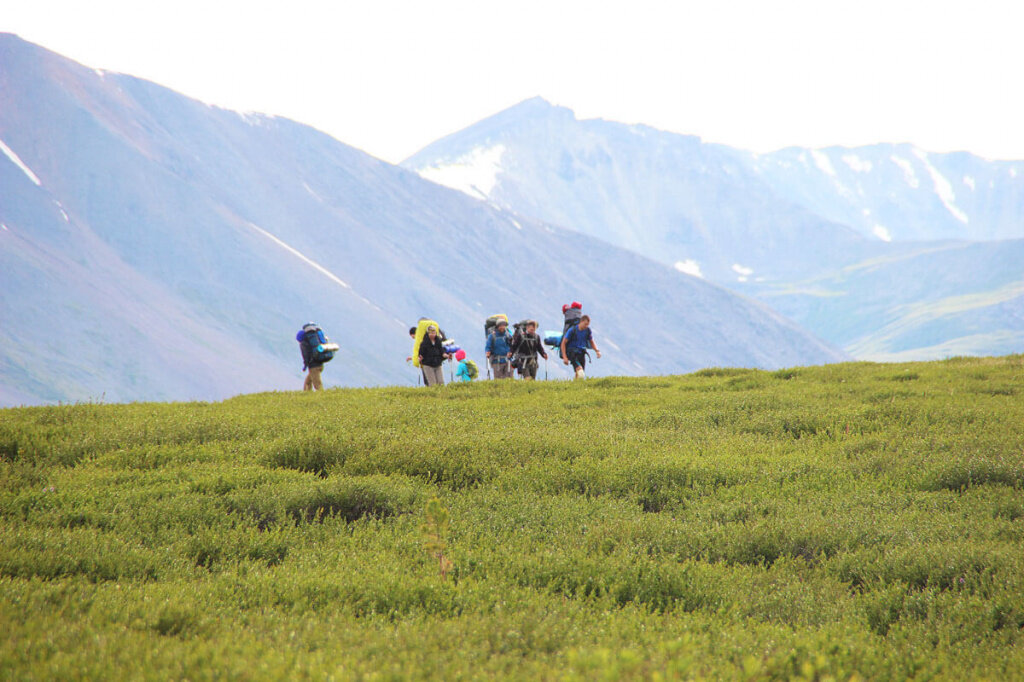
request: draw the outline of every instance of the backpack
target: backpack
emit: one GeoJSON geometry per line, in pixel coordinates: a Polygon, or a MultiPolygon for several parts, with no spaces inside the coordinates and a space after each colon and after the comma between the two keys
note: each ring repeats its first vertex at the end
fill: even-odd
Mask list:
{"type": "Polygon", "coordinates": [[[498,321],[504,321],[507,325],[508,321],[508,317],[504,314],[496,314],[487,318],[485,322],[485,338],[489,338],[492,333],[496,330],[498,321]]]}
{"type": "MultiPolygon", "coordinates": [[[[564,321],[562,333],[562,339],[565,335],[573,326],[578,324],[583,314],[581,303],[575,301],[570,304],[566,304],[562,306],[564,321]]],[[[560,338],[559,341],[558,351],[559,357],[561,357],[560,338]]]]}
{"type": "Polygon", "coordinates": [[[475,362],[467,359],[466,364],[467,375],[474,380],[479,376],[478,368],[475,362]]]}
{"type": "Polygon", "coordinates": [[[517,348],[514,358],[514,366],[520,369],[524,366],[527,358],[535,357],[541,353],[543,349],[543,340],[538,333],[535,332],[532,338],[528,338],[524,327],[522,330],[518,331],[513,346],[517,348]]]}
{"type": "Polygon", "coordinates": [[[430,324],[434,324],[437,328],[438,335],[442,341],[442,345],[448,345],[449,340],[444,331],[437,323],[430,319],[425,317],[421,317],[418,321],[418,325],[425,322],[430,324]]]}
{"type": "Polygon", "coordinates": [[[319,326],[313,323],[305,324],[300,332],[302,336],[302,341],[308,345],[310,352],[310,361],[314,364],[323,364],[332,360],[336,352],[339,348],[338,344],[332,343],[319,326]]]}

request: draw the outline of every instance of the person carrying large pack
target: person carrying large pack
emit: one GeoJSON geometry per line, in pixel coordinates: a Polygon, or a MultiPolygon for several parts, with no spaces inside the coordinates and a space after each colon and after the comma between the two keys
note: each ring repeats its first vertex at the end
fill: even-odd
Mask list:
{"type": "Polygon", "coordinates": [[[536,380],[538,365],[537,355],[539,354],[547,361],[548,356],[543,347],[542,339],[536,333],[537,324],[536,320],[527,320],[522,328],[517,329],[517,333],[514,337],[511,350],[513,355],[513,365],[517,367],[525,380],[536,380]]]}
{"type": "Polygon", "coordinates": [[[589,327],[591,319],[586,315],[581,315],[578,324],[574,326],[563,335],[560,346],[563,363],[567,365],[571,364],[575,371],[575,379],[585,379],[585,368],[588,347],[595,351],[597,358],[601,358],[601,353],[597,348],[593,340],[593,334],[589,327]]]}
{"type": "Polygon", "coordinates": [[[495,379],[512,378],[511,351],[512,336],[507,332],[508,322],[507,315],[492,315],[485,323],[485,331],[488,335],[485,347],[485,355],[495,379]]]}
{"type": "Polygon", "coordinates": [[[425,386],[444,385],[443,365],[444,361],[450,359],[451,355],[442,343],[439,333],[439,327],[431,321],[426,320],[423,326],[424,335],[419,336],[420,342],[416,345],[415,356],[415,363],[421,368],[425,386]]]}
{"type": "Polygon", "coordinates": [[[332,343],[320,327],[312,322],[308,322],[296,335],[296,339],[299,343],[303,361],[303,371],[309,370],[304,381],[303,390],[323,390],[321,375],[325,363],[331,361],[339,347],[336,343],[332,343]]]}
{"type": "Polygon", "coordinates": [[[564,337],[566,333],[570,329],[578,324],[582,315],[582,304],[576,300],[571,303],[562,305],[563,321],[563,327],[561,335],[556,337],[552,332],[545,332],[545,343],[556,348],[559,357],[563,357],[561,349],[561,341],[564,337]]]}

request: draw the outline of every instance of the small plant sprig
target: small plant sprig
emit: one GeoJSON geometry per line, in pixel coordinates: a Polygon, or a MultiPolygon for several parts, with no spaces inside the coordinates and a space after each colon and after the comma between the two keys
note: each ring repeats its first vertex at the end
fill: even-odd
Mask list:
{"type": "Polygon", "coordinates": [[[448,574],[453,568],[453,562],[446,556],[447,546],[446,536],[448,528],[450,516],[438,498],[433,498],[427,503],[425,513],[426,518],[422,527],[425,537],[424,545],[429,554],[437,559],[439,572],[442,580],[446,580],[448,574]]]}

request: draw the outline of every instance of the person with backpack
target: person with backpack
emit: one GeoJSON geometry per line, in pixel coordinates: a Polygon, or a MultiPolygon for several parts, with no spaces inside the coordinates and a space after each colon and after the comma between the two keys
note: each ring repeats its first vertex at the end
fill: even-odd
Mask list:
{"type": "Polygon", "coordinates": [[[491,367],[495,379],[512,378],[511,349],[512,338],[507,329],[507,320],[501,319],[497,321],[495,329],[488,337],[485,347],[485,354],[491,367]]]}
{"type": "Polygon", "coordinates": [[[418,358],[424,378],[424,382],[427,386],[444,385],[443,362],[452,356],[444,349],[437,327],[431,324],[427,327],[426,332],[417,350],[418,358]]]}
{"type": "Polygon", "coordinates": [[[475,363],[467,358],[464,350],[460,349],[455,353],[454,357],[459,363],[456,370],[455,375],[462,382],[472,382],[478,375],[478,369],[475,363]]]}
{"type": "Polygon", "coordinates": [[[566,366],[571,363],[575,371],[575,379],[585,379],[585,368],[588,347],[595,351],[597,358],[601,358],[601,353],[594,344],[592,331],[589,326],[591,321],[588,315],[582,315],[578,323],[567,331],[563,336],[560,347],[563,362],[566,366]]]}
{"type": "Polygon", "coordinates": [[[339,346],[330,342],[320,327],[313,322],[309,322],[296,334],[296,339],[299,343],[303,361],[303,372],[308,370],[303,386],[303,391],[318,390],[324,390],[321,376],[324,364],[332,359],[339,346]]]}
{"type": "Polygon", "coordinates": [[[511,349],[514,357],[514,364],[519,367],[520,372],[524,379],[528,381],[536,379],[539,364],[537,358],[538,353],[547,361],[548,357],[543,347],[542,340],[536,332],[537,324],[536,320],[528,320],[525,324],[525,328],[515,335],[511,349]]]}

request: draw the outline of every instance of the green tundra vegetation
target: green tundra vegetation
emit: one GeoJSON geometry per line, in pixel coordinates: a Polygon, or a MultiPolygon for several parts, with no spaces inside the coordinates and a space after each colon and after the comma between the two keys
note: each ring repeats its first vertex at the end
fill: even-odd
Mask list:
{"type": "Polygon", "coordinates": [[[712,369],[677,377],[591,379],[584,382],[486,382],[431,388],[391,388],[245,395],[217,404],[88,404],[0,410],[0,679],[384,679],[807,679],[1024,679],[1024,355],[894,365],[859,363],[781,370],[712,369]]]}

